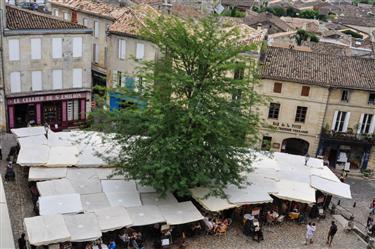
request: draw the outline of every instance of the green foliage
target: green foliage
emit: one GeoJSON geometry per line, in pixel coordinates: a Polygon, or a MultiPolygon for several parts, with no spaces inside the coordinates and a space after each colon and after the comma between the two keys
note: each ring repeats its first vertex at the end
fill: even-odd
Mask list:
{"type": "Polygon", "coordinates": [[[242,11],[241,12],[238,8],[234,7],[230,7],[232,8],[228,8],[224,10],[221,14],[223,16],[236,17],[241,18],[246,16],[246,13],[242,11]]]}
{"type": "Polygon", "coordinates": [[[363,37],[363,35],[352,30],[345,30],[341,32],[348,35],[350,35],[354,38],[358,38],[362,39],[363,37]]]}
{"type": "Polygon", "coordinates": [[[328,17],[324,15],[320,15],[319,11],[317,10],[313,10],[307,9],[309,10],[304,10],[300,12],[299,11],[298,17],[300,18],[311,19],[315,19],[325,21],[327,21],[328,17]]]}
{"type": "Polygon", "coordinates": [[[319,39],[314,33],[310,32],[305,31],[307,30],[299,29],[297,32],[295,37],[296,41],[296,42],[299,46],[302,45],[303,41],[307,41],[309,40],[313,42],[319,42],[319,39]]]}
{"type": "Polygon", "coordinates": [[[286,16],[295,17],[296,17],[297,13],[295,9],[292,7],[288,7],[286,10],[286,16]]]}
{"type": "Polygon", "coordinates": [[[158,46],[163,54],[159,60],[144,62],[140,68],[137,77],[142,77],[142,91],[138,92],[140,98],[147,102],[147,107],[142,109],[133,107],[111,112],[100,110],[94,111],[91,117],[91,127],[96,130],[118,134],[116,138],[123,146],[123,152],[113,164],[121,169],[118,173],[125,174],[131,179],[139,180],[142,184],[152,186],[162,194],[170,191],[180,195],[189,194],[189,188],[203,186],[210,188],[212,193],[223,194],[222,189],[228,184],[239,184],[243,182],[242,172],[251,170],[252,157],[239,156],[248,152],[248,148],[257,143],[258,139],[260,120],[255,110],[262,100],[253,89],[257,81],[256,62],[243,53],[254,49],[254,46],[241,44],[238,30],[233,27],[222,29],[219,19],[209,17],[199,21],[182,21],[174,17],[160,17],[154,20],[147,20],[141,34],[143,38],[158,46]],[[236,72],[234,76],[228,72],[236,72]]]}
{"type": "Polygon", "coordinates": [[[286,16],[286,12],[285,8],[277,6],[273,7],[266,8],[268,9],[266,10],[274,15],[281,17],[282,16],[286,16]]]}

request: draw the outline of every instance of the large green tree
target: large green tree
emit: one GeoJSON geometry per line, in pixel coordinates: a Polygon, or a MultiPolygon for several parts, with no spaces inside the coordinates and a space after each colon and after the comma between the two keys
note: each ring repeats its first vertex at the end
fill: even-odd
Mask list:
{"type": "Polygon", "coordinates": [[[120,168],[120,174],[125,174],[131,179],[139,180],[142,184],[152,186],[163,194],[170,191],[180,195],[188,194],[191,187],[204,186],[210,188],[213,193],[222,193],[222,189],[228,184],[240,184],[245,180],[242,173],[251,169],[251,161],[255,158],[242,156],[257,142],[260,122],[256,110],[261,99],[254,90],[257,79],[255,62],[249,55],[255,46],[246,44],[246,37],[241,36],[240,31],[216,17],[210,17],[197,21],[183,21],[170,16],[145,21],[140,34],[142,38],[151,42],[160,49],[161,56],[155,61],[143,62],[136,77],[142,78],[142,84],[135,89],[112,89],[134,99],[148,104],[144,107],[127,105],[125,109],[114,111],[97,110],[92,113],[91,127],[96,130],[115,133],[117,139],[122,146],[122,154],[112,163],[120,168]]]}

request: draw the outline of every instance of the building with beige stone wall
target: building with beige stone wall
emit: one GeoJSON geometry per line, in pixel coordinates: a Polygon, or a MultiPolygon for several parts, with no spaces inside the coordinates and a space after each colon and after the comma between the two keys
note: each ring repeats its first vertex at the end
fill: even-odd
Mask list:
{"type": "Polygon", "coordinates": [[[79,125],[86,120],[86,116],[91,107],[91,57],[92,31],[81,25],[57,19],[50,16],[31,11],[20,9],[16,7],[6,6],[6,26],[2,40],[4,48],[3,60],[5,91],[8,119],[8,128],[24,127],[32,124],[39,125],[48,123],[52,129],[58,130],[79,125]]]}
{"type": "Polygon", "coordinates": [[[269,98],[267,104],[259,108],[265,124],[261,131],[263,136],[262,148],[271,150],[303,155],[307,153],[314,156],[320,155],[329,162],[330,166],[344,165],[347,161],[351,168],[375,168],[375,137],[374,133],[375,123],[375,60],[368,59],[340,56],[281,48],[268,47],[262,55],[261,66],[262,83],[257,90],[269,98]]]}

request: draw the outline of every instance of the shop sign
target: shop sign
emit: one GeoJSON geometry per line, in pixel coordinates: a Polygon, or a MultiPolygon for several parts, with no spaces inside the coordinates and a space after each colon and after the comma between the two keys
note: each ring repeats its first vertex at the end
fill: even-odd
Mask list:
{"type": "Polygon", "coordinates": [[[280,143],[272,143],[272,148],[277,149],[281,148],[280,147],[280,143]]]}
{"type": "Polygon", "coordinates": [[[277,128],[277,129],[281,131],[294,132],[299,133],[308,134],[308,131],[303,129],[302,125],[296,124],[292,124],[281,122],[273,122],[272,125],[277,128]]]}
{"type": "Polygon", "coordinates": [[[8,99],[7,103],[10,105],[14,104],[18,104],[35,103],[49,101],[57,101],[64,100],[77,99],[86,98],[86,93],[68,93],[66,94],[54,95],[34,96],[16,98],[12,98],[8,99]]]}

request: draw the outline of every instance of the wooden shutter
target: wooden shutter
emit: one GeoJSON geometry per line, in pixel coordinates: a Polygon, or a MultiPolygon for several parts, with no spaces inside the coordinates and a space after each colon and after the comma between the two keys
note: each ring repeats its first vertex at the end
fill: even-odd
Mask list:
{"type": "Polygon", "coordinates": [[[10,74],[11,91],[13,93],[15,93],[21,92],[21,76],[20,72],[13,72],[11,73],[10,74]]]}
{"type": "Polygon", "coordinates": [[[73,40],[73,57],[77,58],[78,57],[82,57],[83,47],[82,37],[74,37],[73,40]]]}
{"type": "Polygon", "coordinates": [[[55,59],[62,58],[62,38],[53,38],[52,41],[52,57],[55,59]]]}
{"type": "Polygon", "coordinates": [[[82,86],[82,69],[80,68],[74,68],[73,71],[73,82],[72,84],[73,88],[81,88],[82,86]]]}
{"type": "Polygon", "coordinates": [[[358,125],[357,134],[360,134],[361,132],[362,125],[364,117],[364,116],[363,112],[360,117],[359,124],[358,125]]]}
{"type": "Polygon", "coordinates": [[[333,118],[331,129],[331,130],[335,130],[335,126],[337,117],[338,115],[338,111],[335,111],[333,118]]]}
{"type": "Polygon", "coordinates": [[[274,84],[273,92],[276,93],[281,93],[282,89],[282,83],[276,82],[274,84]]]}
{"type": "Polygon", "coordinates": [[[9,55],[9,60],[12,61],[16,61],[20,59],[20,47],[19,40],[17,39],[12,39],[8,41],[9,55]]]}
{"type": "Polygon", "coordinates": [[[42,72],[40,71],[33,71],[32,74],[32,90],[35,91],[41,91],[42,89],[42,72]]]}
{"type": "Polygon", "coordinates": [[[343,129],[343,132],[347,132],[347,130],[350,118],[350,112],[347,112],[345,118],[343,129]]]}
{"type": "Polygon", "coordinates": [[[369,134],[373,134],[375,129],[375,115],[372,115],[372,118],[369,130],[369,134]]]}
{"type": "Polygon", "coordinates": [[[144,44],[140,43],[137,43],[136,48],[136,59],[138,59],[139,60],[144,58],[144,44]]]}
{"type": "Polygon", "coordinates": [[[30,39],[31,47],[31,59],[33,60],[37,60],[41,59],[41,40],[40,38],[30,39]]]}
{"type": "Polygon", "coordinates": [[[309,96],[310,87],[308,86],[302,86],[301,95],[302,96],[309,96]]]}

